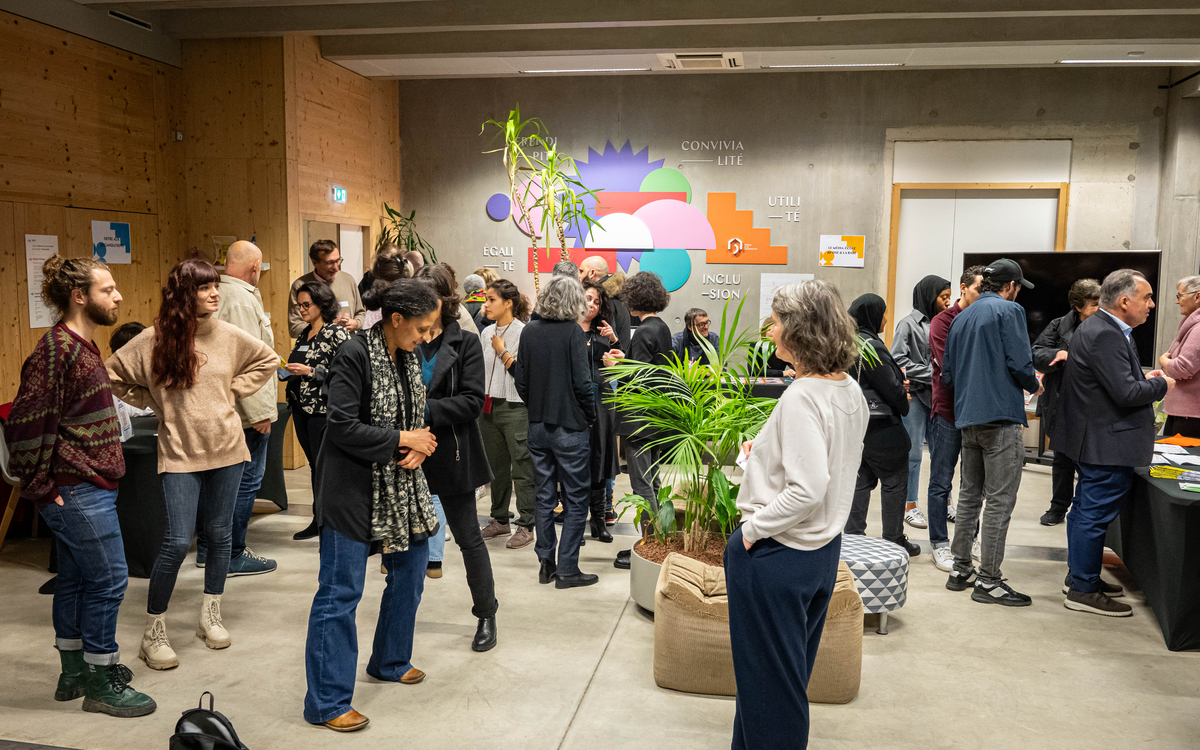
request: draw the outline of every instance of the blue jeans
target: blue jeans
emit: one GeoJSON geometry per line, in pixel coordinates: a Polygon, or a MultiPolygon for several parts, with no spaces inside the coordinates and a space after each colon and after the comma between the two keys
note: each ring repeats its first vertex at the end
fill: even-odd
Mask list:
{"type": "Polygon", "coordinates": [[[911,445],[908,460],[909,476],[906,503],[913,506],[918,503],[919,480],[921,471],[922,453],[930,418],[930,410],[915,396],[909,404],[909,413],[901,419],[909,435],[911,445]]]}
{"type": "Polygon", "coordinates": [[[1108,526],[1117,516],[1133,484],[1134,468],[1080,463],[1076,465],[1080,476],[1072,507],[1067,516],[1068,562],[1072,589],[1080,593],[1091,593],[1099,590],[1104,543],[1108,526]]]}
{"type": "MultiPolygon", "coordinates": [[[[248,524],[253,512],[254,504],[264,476],[270,436],[259,432],[252,428],[244,428],[244,435],[246,444],[252,459],[242,464],[243,470],[233,514],[231,550],[231,558],[238,558],[245,549],[248,524]]],[[[205,523],[204,516],[206,504],[203,499],[199,504],[196,522],[198,552],[207,555],[207,541],[204,529],[205,523]]]]}
{"type": "Polygon", "coordinates": [[[444,553],[446,538],[447,522],[445,512],[438,495],[433,495],[432,500],[437,518],[439,523],[439,531],[433,534],[429,539],[429,551],[428,562],[441,562],[444,558],[444,553]]]}
{"type": "Polygon", "coordinates": [[[535,551],[539,561],[555,561],[556,536],[554,509],[559,499],[555,484],[561,483],[564,489],[562,539],[557,550],[557,570],[560,575],[578,575],[578,553],[587,517],[590,486],[590,434],[588,430],[571,430],[565,427],[530,421],[527,442],[534,471],[537,533],[535,551]]]}
{"type": "Polygon", "coordinates": [[[237,463],[230,466],[190,473],[161,473],[166,509],[166,522],[162,546],[151,571],[147,611],[151,614],[161,614],[167,610],[178,572],[191,544],[200,498],[203,493],[207,505],[205,531],[210,543],[210,552],[205,569],[204,594],[222,595],[229,565],[233,515],[243,464],[237,463]]]}
{"type": "Polygon", "coordinates": [[[958,463],[961,450],[961,433],[956,427],[935,413],[931,418],[927,434],[931,463],[927,494],[928,526],[931,544],[935,548],[949,546],[947,523],[947,510],[955,469],[958,463]]]}
{"type": "Polygon", "coordinates": [[[106,490],[87,483],[59,488],[62,506],[52,502],[38,505],[41,516],[56,535],[58,570],[51,612],[59,651],[83,651],[85,661],[91,664],[108,665],[119,663],[119,650],[115,633],[119,607],[122,602],[128,579],[126,563],[116,507],[117,490],[106,490]]]}
{"type": "MultiPolygon", "coordinates": [[[[352,540],[327,525],[321,529],[319,585],[310,613],[305,653],[307,688],[303,714],[306,721],[317,725],[351,711],[358,657],[356,611],[363,594],[367,564],[371,545],[352,540]]],[[[410,544],[408,551],[382,554],[387,573],[367,674],[380,680],[397,681],[411,668],[416,613],[421,600],[428,557],[428,539],[410,544]]]]}

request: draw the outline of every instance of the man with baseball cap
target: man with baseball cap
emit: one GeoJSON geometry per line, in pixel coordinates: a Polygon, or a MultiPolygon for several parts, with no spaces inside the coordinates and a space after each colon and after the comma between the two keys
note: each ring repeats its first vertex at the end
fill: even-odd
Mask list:
{"type": "Polygon", "coordinates": [[[973,586],[972,600],[1006,606],[1029,606],[1031,598],[1012,589],[1001,576],[1007,530],[1021,480],[1024,456],[1022,427],[1026,425],[1024,391],[1040,394],[1042,389],[1034,371],[1024,309],[1014,302],[1021,287],[1033,288],[1033,284],[1025,279],[1018,263],[1002,258],[984,267],[978,299],[954,319],[946,339],[942,368],[943,383],[954,388],[955,423],[962,436],[961,483],[952,550],[955,564],[945,587],[958,592],[973,586]],[[977,524],[981,546],[979,571],[972,567],[971,547],[977,524]]]}

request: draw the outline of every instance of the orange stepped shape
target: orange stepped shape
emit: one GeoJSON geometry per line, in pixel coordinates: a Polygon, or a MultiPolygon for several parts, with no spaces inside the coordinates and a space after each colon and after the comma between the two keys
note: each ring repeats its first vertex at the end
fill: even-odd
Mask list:
{"type": "Polygon", "coordinates": [[[715,233],[717,249],[706,252],[706,262],[710,264],[760,264],[783,265],[787,264],[787,246],[770,246],[770,228],[753,228],[753,210],[736,210],[736,193],[710,193],[707,199],[707,217],[715,233]]]}

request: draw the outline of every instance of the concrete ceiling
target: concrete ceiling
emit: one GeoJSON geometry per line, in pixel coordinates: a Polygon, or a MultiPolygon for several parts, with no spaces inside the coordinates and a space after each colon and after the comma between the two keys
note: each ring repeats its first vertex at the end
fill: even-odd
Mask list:
{"type": "Polygon", "coordinates": [[[322,55],[369,77],[409,78],[596,74],[597,69],[628,69],[614,72],[627,75],[734,74],[740,72],[805,69],[798,66],[924,68],[1062,65],[1063,59],[1171,61],[1200,60],[1200,0],[797,0],[607,0],[603,2],[544,0],[183,0],[75,0],[98,12],[115,11],[152,22],[155,31],[180,39],[309,34],[321,37],[322,55]],[[738,70],[670,71],[662,53],[740,53],[738,70]],[[584,71],[576,74],[524,71],[584,71]]]}

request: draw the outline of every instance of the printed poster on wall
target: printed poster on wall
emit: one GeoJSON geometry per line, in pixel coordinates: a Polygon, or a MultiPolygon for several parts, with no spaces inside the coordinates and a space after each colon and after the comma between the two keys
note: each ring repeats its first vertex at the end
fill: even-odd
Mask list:
{"type": "Polygon", "coordinates": [[[771,305],[776,291],[780,288],[800,281],[814,279],[814,274],[772,273],[762,273],[760,277],[760,310],[759,314],[760,320],[769,318],[772,312],[771,305]]]}
{"type": "Polygon", "coordinates": [[[131,264],[130,224],[126,223],[98,221],[91,221],[93,250],[95,259],[108,264],[131,264]]]}
{"type": "Polygon", "coordinates": [[[865,264],[865,236],[853,235],[820,235],[819,265],[829,267],[844,267],[863,268],[865,264]]]}
{"type": "Polygon", "coordinates": [[[26,234],[25,239],[27,291],[29,311],[30,329],[51,327],[54,323],[54,313],[42,300],[41,291],[43,279],[42,269],[45,261],[58,252],[58,237],[54,235],[38,235],[26,234]]]}

